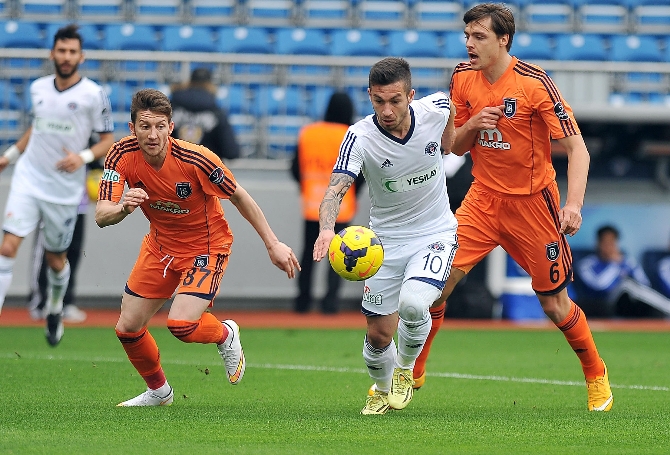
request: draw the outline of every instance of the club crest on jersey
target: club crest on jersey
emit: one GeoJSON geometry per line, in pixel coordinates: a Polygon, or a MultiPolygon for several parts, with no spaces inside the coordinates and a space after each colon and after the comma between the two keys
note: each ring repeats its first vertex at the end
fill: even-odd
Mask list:
{"type": "Polygon", "coordinates": [[[560,255],[560,250],[558,242],[553,242],[546,245],[545,244],[546,252],[546,256],[549,261],[555,261],[560,255]]]}
{"type": "Polygon", "coordinates": [[[428,249],[436,253],[440,253],[445,251],[446,248],[444,243],[440,241],[428,245],[428,249]]]}
{"type": "Polygon", "coordinates": [[[213,183],[216,184],[220,184],[224,182],[225,178],[225,174],[222,168],[218,167],[217,168],[213,170],[209,176],[209,180],[213,183]]]}
{"type": "Polygon", "coordinates": [[[560,101],[554,105],[554,111],[556,116],[561,120],[569,120],[569,117],[564,107],[560,101]]]}
{"type": "Polygon", "coordinates": [[[195,268],[199,268],[208,267],[209,257],[208,255],[200,255],[195,257],[193,267],[195,268]]]}
{"type": "Polygon", "coordinates": [[[73,111],[77,109],[77,104],[75,102],[72,102],[68,103],[68,109],[72,110],[73,111]]]}
{"type": "Polygon", "coordinates": [[[504,103],[504,113],[505,117],[510,118],[514,117],[517,107],[517,99],[513,98],[505,98],[503,99],[504,103]]]}
{"type": "Polygon", "coordinates": [[[439,146],[436,142],[430,142],[426,145],[425,150],[425,154],[429,155],[430,156],[435,156],[440,147],[439,146]]]}
{"type": "Polygon", "coordinates": [[[176,184],[176,194],[179,198],[184,199],[188,198],[192,193],[192,190],[190,182],[179,182],[177,183],[176,184]]]}

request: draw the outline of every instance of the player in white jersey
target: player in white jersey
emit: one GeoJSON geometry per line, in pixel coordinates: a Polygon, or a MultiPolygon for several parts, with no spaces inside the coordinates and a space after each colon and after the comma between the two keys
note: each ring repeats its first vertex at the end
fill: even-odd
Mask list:
{"type": "Polygon", "coordinates": [[[10,164],[16,162],[6,207],[3,228],[4,234],[0,250],[0,310],[12,280],[15,258],[22,240],[42,223],[45,239],[46,257],[49,267],[48,273],[46,339],[52,347],[59,343],[63,333],[62,315],[63,298],[70,276],[70,267],[66,258],[77,216],[77,209],[85,188],[85,165],[105,155],[114,142],[111,109],[106,93],[99,85],[79,74],[78,67],[83,61],[82,40],[75,24],[57,30],[50,55],[55,67],[55,74],[38,79],[32,83],[30,89],[33,114],[32,125],[25,134],[0,157],[0,172],[10,164]],[[89,141],[95,131],[101,139],[89,148],[89,141]]]}
{"type": "Polygon", "coordinates": [[[413,390],[412,369],[430,330],[429,307],[440,295],[450,271],[451,263],[457,247],[456,231],[457,223],[450,209],[445,183],[441,150],[450,151],[454,136],[453,114],[448,95],[439,92],[415,101],[410,68],[405,60],[398,58],[384,58],[370,69],[368,93],[375,113],[351,126],[342,143],[339,157],[320,208],[320,234],[314,246],[314,260],[319,261],[325,257],[334,234],[333,228],[342,198],[360,171],[365,175],[371,201],[370,226],[378,235],[384,247],[385,259],[377,274],[365,282],[362,310],[367,320],[367,331],[362,355],[377,389],[368,398],[361,414],[384,414],[389,408],[402,409],[411,401],[413,390]],[[398,335],[397,349],[393,339],[396,328],[398,335]]]}

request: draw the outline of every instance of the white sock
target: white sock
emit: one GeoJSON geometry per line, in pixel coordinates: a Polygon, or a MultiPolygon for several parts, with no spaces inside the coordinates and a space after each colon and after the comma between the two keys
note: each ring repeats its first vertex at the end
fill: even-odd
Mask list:
{"type": "Polygon", "coordinates": [[[3,305],[13,277],[13,266],[15,262],[15,259],[0,255],[0,313],[3,305]]]}
{"type": "Polygon", "coordinates": [[[411,324],[404,320],[400,319],[397,332],[398,336],[398,354],[396,358],[396,367],[404,369],[413,369],[416,359],[419,355],[423,347],[430,332],[432,321],[428,312],[422,322],[411,324]]]}
{"type": "Polygon", "coordinates": [[[379,349],[373,347],[368,341],[366,336],[364,343],[363,354],[364,360],[367,366],[370,377],[374,380],[379,391],[388,393],[390,389],[396,354],[396,347],[393,338],[387,347],[379,349]]]}
{"type": "Polygon", "coordinates": [[[157,389],[153,390],[159,397],[166,397],[168,396],[171,389],[170,385],[168,384],[167,379],[163,386],[157,389]]]}
{"type": "Polygon", "coordinates": [[[70,266],[68,261],[66,261],[65,266],[61,272],[57,273],[50,268],[47,268],[47,299],[46,303],[47,307],[47,314],[58,314],[62,312],[64,295],[68,285],[70,277],[70,266]]]}

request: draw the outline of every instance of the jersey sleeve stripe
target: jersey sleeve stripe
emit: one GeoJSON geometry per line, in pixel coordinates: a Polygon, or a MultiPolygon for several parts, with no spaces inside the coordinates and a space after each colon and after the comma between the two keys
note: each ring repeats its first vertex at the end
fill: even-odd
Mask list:
{"type": "MultiPolygon", "coordinates": [[[[137,142],[134,138],[128,138],[130,139],[120,141],[110,150],[105,159],[104,168],[115,170],[119,162],[124,155],[139,150],[139,146],[137,142]]],[[[111,200],[112,196],[112,181],[102,182],[100,186],[99,196],[99,200],[111,200]]]]}
{"type": "Polygon", "coordinates": [[[349,131],[348,131],[341,145],[339,155],[336,164],[335,169],[345,169],[348,165],[350,154],[356,139],[355,135],[349,131]]]}

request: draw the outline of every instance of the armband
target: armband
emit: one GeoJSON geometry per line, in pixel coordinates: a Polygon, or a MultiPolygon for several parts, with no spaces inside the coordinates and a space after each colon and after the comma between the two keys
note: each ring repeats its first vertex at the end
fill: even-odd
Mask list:
{"type": "Polygon", "coordinates": [[[14,164],[17,160],[21,153],[18,148],[15,144],[13,144],[4,152],[3,156],[8,159],[9,163],[10,164],[14,164]]]}
{"type": "Polygon", "coordinates": [[[83,159],[84,164],[88,164],[92,162],[95,158],[94,154],[90,148],[88,148],[79,152],[79,156],[83,159]]]}

